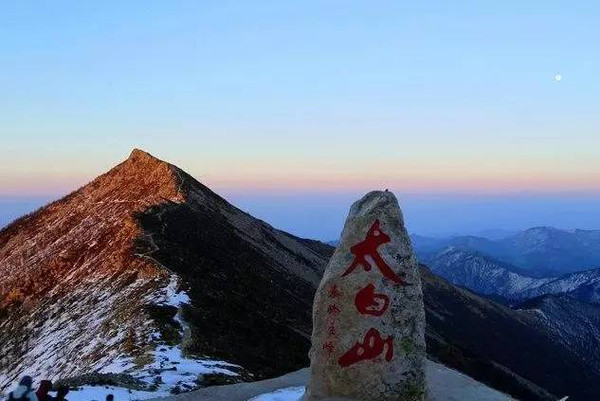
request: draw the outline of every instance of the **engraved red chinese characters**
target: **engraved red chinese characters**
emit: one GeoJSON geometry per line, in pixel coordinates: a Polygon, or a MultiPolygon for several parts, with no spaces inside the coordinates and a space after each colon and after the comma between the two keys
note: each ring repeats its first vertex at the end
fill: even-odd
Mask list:
{"type": "Polygon", "coordinates": [[[351,273],[354,269],[361,264],[366,271],[370,271],[372,267],[366,257],[367,256],[371,257],[382,274],[389,279],[398,284],[404,284],[400,278],[393,271],[387,264],[380,255],[377,250],[379,246],[390,242],[390,237],[381,230],[379,220],[376,220],[371,227],[368,232],[365,240],[352,246],[350,250],[355,257],[351,265],[344,273],[342,277],[351,273]]]}
{"type": "Polygon", "coordinates": [[[322,345],[322,349],[326,352],[328,356],[331,356],[334,351],[334,346],[332,342],[327,342],[322,345]]]}
{"type": "Polygon", "coordinates": [[[379,333],[376,329],[372,328],[365,335],[363,343],[357,342],[352,348],[339,358],[339,366],[346,367],[365,360],[373,359],[382,354],[387,347],[385,354],[385,360],[389,362],[393,359],[393,337],[391,336],[383,340],[379,333]]]}
{"type": "Polygon", "coordinates": [[[388,308],[390,302],[389,297],[383,294],[375,294],[375,285],[371,283],[358,292],[355,298],[355,305],[357,310],[362,314],[376,316],[382,316],[388,308]]]}
{"type": "Polygon", "coordinates": [[[340,312],[340,310],[338,306],[334,304],[330,304],[327,308],[327,314],[330,315],[338,315],[340,312]]]}
{"type": "Polygon", "coordinates": [[[329,298],[338,298],[342,295],[338,288],[336,284],[335,284],[331,286],[328,293],[329,298]]]}

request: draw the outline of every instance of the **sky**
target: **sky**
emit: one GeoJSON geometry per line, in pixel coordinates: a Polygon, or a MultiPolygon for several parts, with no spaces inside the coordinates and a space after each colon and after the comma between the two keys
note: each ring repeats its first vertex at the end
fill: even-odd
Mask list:
{"type": "Polygon", "coordinates": [[[135,146],[174,163],[239,206],[281,228],[306,237],[336,239],[351,202],[368,190],[389,188],[399,196],[409,229],[424,234],[472,233],[487,229],[518,230],[534,225],[552,225],[564,228],[600,228],[600,81],[597,73],[600,69],[600,3],[589,1],[422,2],[330,0],[294,2],[260,1],[131,1],[125,2],[23,1],[0,4],[0,225],[80,186],[124,159],[135,146]]]}

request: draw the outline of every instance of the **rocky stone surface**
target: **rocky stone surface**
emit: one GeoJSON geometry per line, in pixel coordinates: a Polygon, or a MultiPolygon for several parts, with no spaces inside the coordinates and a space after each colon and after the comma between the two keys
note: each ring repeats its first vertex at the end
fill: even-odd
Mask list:
{"type": "Polygon", "coordinates": [[[313,331],[311,352],[311,375],[305,399],[309,401],[323,400],[332,397],[347,397],[366,401],[423,400],[425,389],[424,361],[425,357],[425,316],[419,272],[397,200],[391,192],[373,191],[352,205],[342,233],[340,242],[328,265],[315,297],[313,312],[313,331]]]}

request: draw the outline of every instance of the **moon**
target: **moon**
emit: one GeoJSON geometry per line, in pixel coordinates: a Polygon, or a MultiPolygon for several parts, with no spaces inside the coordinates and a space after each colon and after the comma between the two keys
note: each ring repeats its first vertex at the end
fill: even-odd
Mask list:
{"type": "Polygon", "coordinates": [[[558,82],[560,82],[562,80],[562,76],[560,74],[556,74],[558,75],[555,75],[554,79],[558,82]]]}

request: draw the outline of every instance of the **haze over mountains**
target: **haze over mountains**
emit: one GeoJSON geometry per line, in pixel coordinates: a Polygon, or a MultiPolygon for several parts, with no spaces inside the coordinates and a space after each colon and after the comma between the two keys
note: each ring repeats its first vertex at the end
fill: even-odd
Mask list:
{"type": "Polygon", "coordinates": [[[529,276],[527,272],[511,265],[497,260],[478,252],[453,247],[449,247],[436,254],[420,258],[425,263],[436,273],[457,285],[468,288],[480,294],[501,296],[510,299],[518,299],[520,293],[540,286],[552,280],[551,278],[540,278],[529,276]]]}
{"type": "Polygon", "coordinates": [[[472,236],[460,236],[440,239],[415,235],[413,241],[416,252],[424,259],[448,247],[478,252],[521,269],[533,276],[553,276],[600,267],[600,230],[563,230],[550,227],[535,227],[501,239],[494,240],[482,237],[472,236]]]}
{"type": "Polygon", "coordinates": [[[569,231],[546,227],[538,227],[498,240],[472,236],[438,239],[413,236],[413,243],[421,261],[425,263],[436,273],[458,286],[472,290],[489,298],[511,305],[519,312],[527,314],[529,319],[538,320],[532,325],[544,328],[555,340],[593,366],[595,370],[600,369],[600,356],[598,352],[600,341],[600,304],[600,268],[581,270],[585,266],[598,266],[599,231],[574,230],[569,231]]]}
{"type": "MultiPolygon", "coordinates": [[[[72,194],[12,223],[0,232],[0,389],[5,390],[23,373],[55,379],[77,376],[80,383],[89,374],[118,374],[120,385],[158,395],[191,389],[218,380],[235,381],[275,376],[307,365],[311,326],[311,309],[314,292],[333,248],[320,242],[298,238],[244,213],[178,168],[135,149],[127,160],[72,194]]],[[[595,305],[579,308],[576,299],[550,295],[547,303],[523,304],[515,310],[445,281],[422,265],[421,269],[427,316],[427,341],[429,357],[463,372],[491,386],[523,400],[554,400],[566,394],[573,400],[587,401],[600,394],[600,370],[592,349],[600,349],[595,305]]],[[[486,268],[496,268],[487,257],[480,257],[487,263],[486,268]]]]}
{"type": "Polygon", "coordinates": [[[421,261],[428,264],[434,272],[456,284],[470,289],[481,294],[496,296],[513,302],[547,294],[565,294],[586,302],[597,302],[600,298],[600,268],[581,269],[568,267],[560,270],[576,272],[557,275],[553,269],[551,274],[548,267],[555,263],[555,249],[565,249],[565,254],[560,257],[567,266],[594,266],[600,244],[596,242],[598,237],[598,231],[575,230],[570,232],[549,228],[536,228],[516,235],[503,243],[504,249],[511,249],[517,243],[523,254],[530,255],[536,253],[535,264],[543,268],[533,269],[527,262],[518,267],[510,263],[512,252],[498,252],[493,245],[497,242],[477,237],[458,237],[441,241],[415,236],[414,244],[421,261]],[[527,249],[519,239],[533,237],[542,238],[527,249]],[[560,240],[565,237],[571,238],[565,246],[560,240]],[[552,235],[545,235],[548,231],[552,235]]]}

